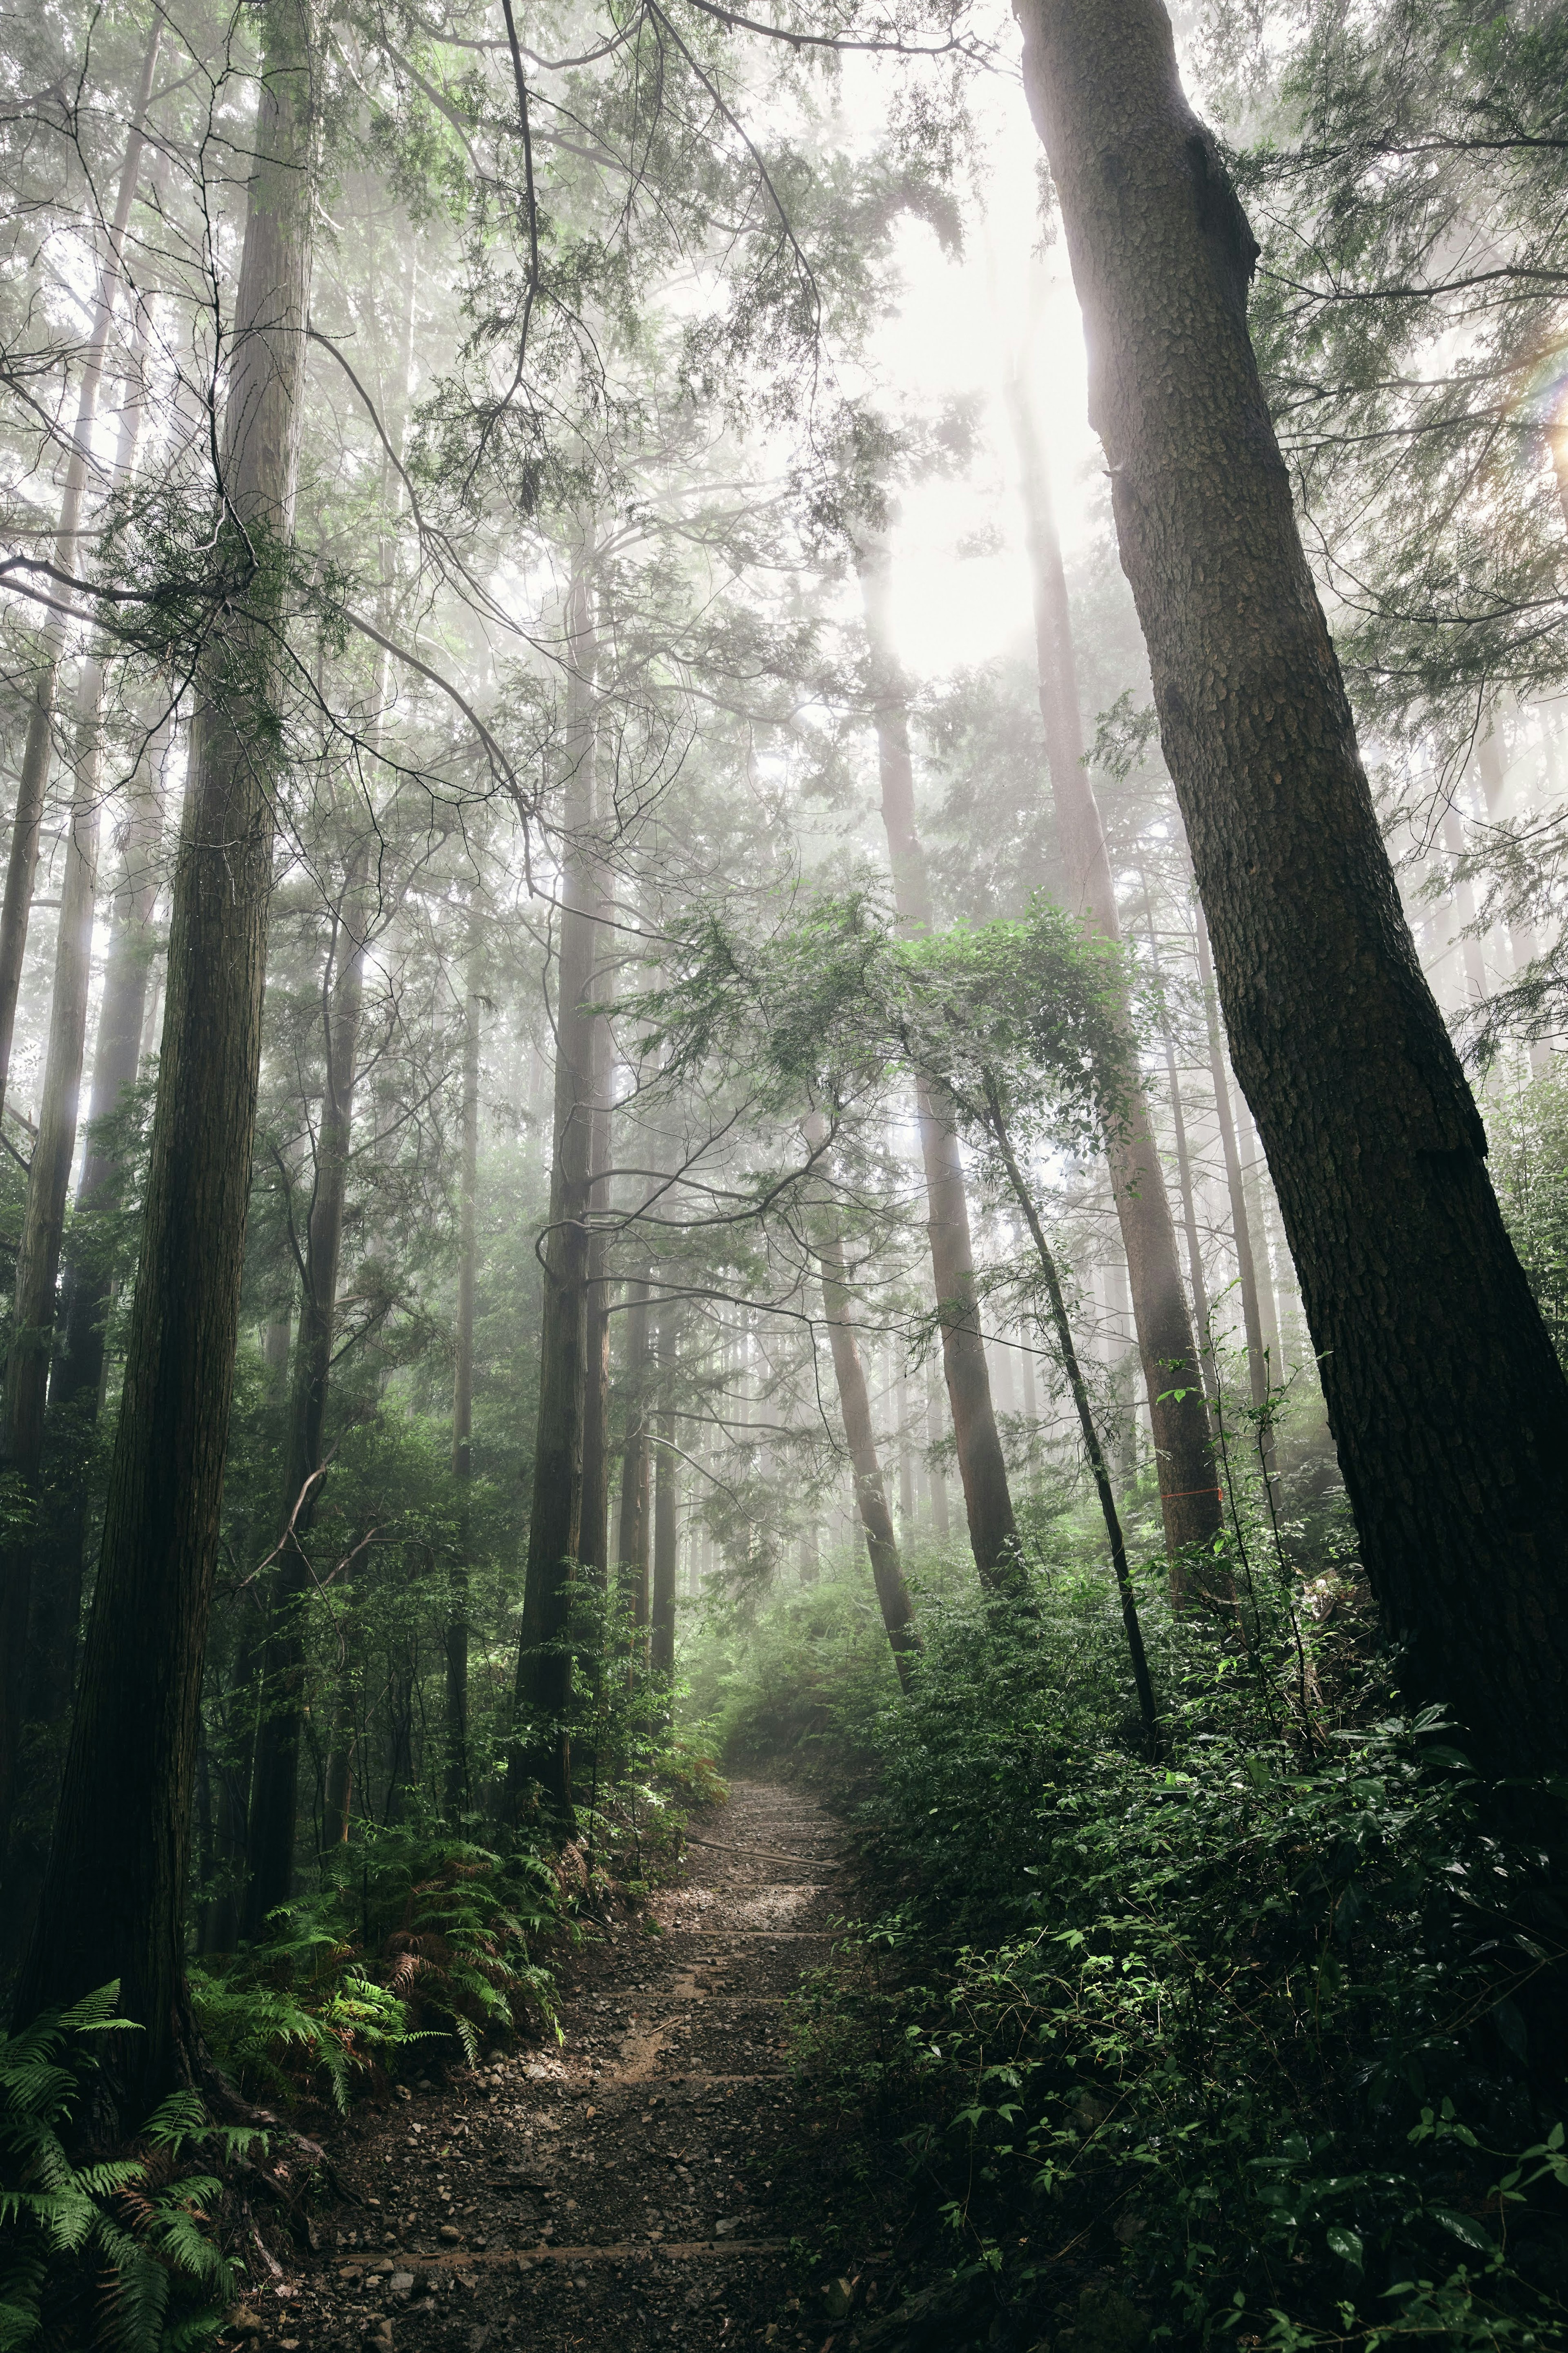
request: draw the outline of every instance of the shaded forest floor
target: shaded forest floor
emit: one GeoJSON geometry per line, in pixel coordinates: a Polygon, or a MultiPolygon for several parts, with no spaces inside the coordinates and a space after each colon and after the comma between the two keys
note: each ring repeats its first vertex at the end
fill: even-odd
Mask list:
{"type": "Polygon", "coordinates": [[[830,2335],[818,2296],[803,2315],[799,2275],[772,2215],[773,2174],[795,2139],[799,2079],[789,2076],[781,2025],[787,1996],[829,1952],[829,1927],[844,1904],[837,1828],[808,1792],[757,1781],[734,1783],[729,1807],[696,1817],[686,1873],[634,1915],[588,1932],[563,1966],[560,2044],[507,2055],[355,2113],[331,2137],[329,2151],[347,2200],[316,2228],[317,2249],[246,2302],[228,2337],[287,2353],[343,2344],[403,2348],[612,2348],[818,2347],[830,2335]]]}

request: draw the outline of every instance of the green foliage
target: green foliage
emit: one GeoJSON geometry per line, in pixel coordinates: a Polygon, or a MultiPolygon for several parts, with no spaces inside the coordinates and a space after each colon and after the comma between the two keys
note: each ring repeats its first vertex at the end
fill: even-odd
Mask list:
{"type": "Polygon", "coordinates": [[[1506,1220],[1533,1293],[1561,1360],[1568,1365],[1568,1085],[1554,1070],[1527,1083],[1503,1084],[1488,1107],[1492,1170],[1506,1220]]]}
{"type": "Polygon", "coordinates": [[[216,2334],[233,2289],[232,2270],[209,2236],[205,2209],[219,2192],[217,2175],[192,2170],[186,2153],[203,2147],[230,2158],[259,2136],[213,2128],[194,2093],[178,2093],[161,2103],[129,2153],[89,2162],[79,2161],[71,2120],[98,2065],[92,2040],[110,2032],[140,2031],[113,2015],[119,1987],[110,1984],[61,2014],[47,2014],[15,2034],[0,2037],[0,2353],[36,2344],[48,2327],[56,2342],[99,2342],[130,2353],[180,2353],[216,2334]]]}
{"type": "Polygon", "coordinates": [[[963,2298],[951,2343],[984,2342],[1001,2303],[1026,2345],[1085,2287],[1126,2296],[1171,2344],[1361,2345],[1428,2333],[1464,2348],[1557,2342],[1568,2314],[1568,2209],[1561,2128],[1531,2094],[1553,2041],[1549,1984],[1568,1940],[1540,1850],[1500,1838],[1474,1776],[1436,1715],[1392,1716],[1376,1668],[1352,1675],[1307,1634],[1308,1720],[1292,1714],[1289,1631],[1264,1591],[1250,1661],[1232,1624],[1172,1621],[1153,1593],[1142,1599],[1173,1742],[1157,1767],[1138,1757],[1107,1580],[1058,1567],[1037,1586],[1038,1625],[1017,1627],[958,1588],[921,1593],[925,1653],[910,1696],[871,1692],[842,1601],[819,1612],[792,1690],[785,1645],[768,1637],[747,1706],[731,1711],[737,1750],[808,1722],[811,1746],[861,1779],[861,1850],[882,1909],[857,1927],[800,2017],[798,2033],[821,2120],[808,2149],[812,2238],[850,2259],[866,2231],[940,2221],[963,2298]],[[837,2168],[838,2195],[824,2197],[822,2167],[837,2168]]]}
{"type": "Polygon", "coordinates": [[[453,2036],[471,2062],[484,2037],[510,2034],[526,2012],[552,2019],[552,1979],[531,1948],[559,1925],[558,1888],[549,1864],[525,1849],[507,1860],[458,1838],[435,1837],[399,1826],[368,1835],[323,1890],[275,1914],[268,1941],[226,1963],[192,1970],[193,2001],[210,2048],[246,2089],[290,2100],[310,2092],[345,2110],[355,2082],[394,2073],[403,2054],[420,2042],[453,2036]]]}

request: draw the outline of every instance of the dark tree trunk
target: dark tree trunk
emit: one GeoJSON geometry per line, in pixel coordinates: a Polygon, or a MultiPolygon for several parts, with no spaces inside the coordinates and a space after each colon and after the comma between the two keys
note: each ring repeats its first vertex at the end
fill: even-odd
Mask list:
{"type": "MultiPolygon", "coordinates": [[[[595,1015],[593,1020],[590,1226],[588,1250],[582,1499],[579,1557],[601,1591],[606,1587],[609,1555],[608,1524],[611,1462],[609,1419],[610,1328],[614,1281],[610,1271],[610,1240],[607,1220],[612,1141],[610,1026],[606,1015],[595,1015]]],[[[610,912],[601,901],[600,960],[592,989],[596,1002],[605,1002],[614,991],[614,969],[603,956],[604,944],[613,936],[604,920],[610,912]]]]}
{"type": "MultiPolygon", "coordinates": [[[[3,897],[0,901],[0,1112],[5,1102],[53,744],[57,673],[66,637],[67,615],[53,614],[43,630],[25,744],[3,897]]],[[[107,246],[100,271],[92,331],[83,357],[74,427],[53,553],[56,568],[75,577],[80,575],[79,522],[102,369],[121,270],[123,247],[145,145],[144,125],[162,37],[162,17],[155,17],[143,60],[107,246]]],[[[71,594],[51,582],[50,588],[68,607],[71,594]]]]}
{"type": "Polygon", "coordinates": [[[477,1204],[480,1002],[477,930],[470,935],[464,1046],[458,1253],[458,1286],[453,1414],[453,1470],[458,1491],[458,1524],[445,1639],[446,1806],[449,1820],[457,1821],[470,1801],[468,1747],[468,1643],[471,1455],[477,1244],[477,1204]]]}
{"type": "MultiPolygon", "coordinates": [[[[922,1080],[917,1083],[917,1110],[928,1198],[930,1246],[942,1340],[943,1361],[972,1546],[981,1582],[995,1592],[1016,1593],[1025,1579],[1005,1466],[995,1419],[975,1291],[972,1238],[961,1152],[952,1116],[940,1095],[922,1080]]],[[[873,713],[879,746],[881,799],[899,927],[908,936],[934,929],[929,879],[916,821],[906,692],[894,653],[887,607],[889,585],[886,543],[867,539],[858,553],[873,675],[873,713]]]]}
{"type": "Polygon", "coordinates": [[[877,1451],[866,1378],[855,1331],[841,1232],[832,1207],[814,1212],[812,1240],[818,1261],[835,1375],[855,1481],[856,1502],[865,1537],[881,1615],[901,1684],[908,1689],[913,1659],[922,1648],[913,1622],[913,1606],[904,1577],[897,1539],[887,1504],[877,1451]]]}
{"type": "Polygon", "coordinates": [[[234,1366],[258,1080],[267,913],[271,874],[276,642],[284,582],[277,553],[290,531],[300,427],[311,224],[313,23],[300,0],[269,0],[223,447],[225,507],[219,548],[237,564],[247,541],[260,561],[210,642],[199,674],[184,816],[175,878],[161,1074],[119,1430],[106,1505],[103,1546],[64,1782],[37,1931],[18,1989],[18,2015],[65,2003],[118,1977],[122,2012],[147,2031],[122,2039],[116,2063],[134,2109],[180,2079],[192,2056],[183,1959],[192,1796],[234,1366]]]}
{"type": "Polygon", "coordinates": [[[272,1588],[271,1615],[249,1815],[249,1874],[242,1916],[242,1933],[252,1941],[263,1936],[268,1915],[292,1894],[306,1672],[306,1614],[313,1584],[307,1547],[321,1492],[325,1424],[336,1324],[336,1303],[350,1164],[363,999],[372,843],[361,842],[352,851],[340,909],[333,919],[323,988],[322,1097],[301,1271],[299,1317],[287,1425],[281,1536],[272,1588]]]}
{"type": "Polygon", "coordinates": [[[625,1324],[625,1420],[616,1550],[618,1574],[630,1595],[633,1624],[646,1630],[650,1610],[649,1444],[647,1391],[649,1319],[649,1281],[646,1272],[628,1282],[628,1303],[625,1324]]]}
{"type": "Polygon", "coordinates": [[[1090,408],[1108,456],[1118,537],[1149,650],[1163,745],[1187,827],[1236,1071],[1262,1132],[1365,1559],[1411,1699],[1452,1704],[1485,1762],[1524,1772],[1558,1769],[1568,1740],[1568,1388],[1506,1232],[1486,1173],[1484,1129],[1412,944],[1360,759],[1352,713],[1309,568],[1247,329],[1247,289],[1257,248],[1211,137],[1188,108],[1160,0],[1021,0],[1026,85],[1049,155],[1091,353],[1090,408]]]}
{"type": "Polygon", "coordinates": [[[992,1091],[988,1103],[990,1132],[1003,1160],[1011,1188],[1034,1241],[1047,1291],[1051,1322],[1105,1524],[1146,1741],[1152,1755],[1160,1745],[1160,1727],[1123,1536],[1110,1477],[1077,1351],[1057,1265],[1030,1190],[1025,1181],[996,1094],[992,1091]]]}
{"type": "Polygon", "coordinates": [[[678,1303],[662,1299],[655,1314],[657,1406],[653,1426],[654,1488],[652,1583],[649,1654],[650,1672],[668,1681],[674,1673],[679,1542],[679,1465],[675,1391],[679,1311],[678,1303]]]}
{"type": "Polygon", "coordinates": [[[510,1767],[518,1789],[536,1781],[563,1812],[570,1807],[570,1753],[565,1721],[572,1686],[571,1630],[573,1584],[580,1549],[594,1089],[594,1020],[589,1013],[595,965],[596,874],[588,837],[594,815],[594,731],[590,553],[583,544],[575,552],[567,617],[570,660],[556,1024],[553,1145],[549,1227],[542,1246],[543,1284],[540,1386],[532,1495],[516,1687],[519,1736],[510,1767]]]}
{"type": "MultiPolygon", "coordinates": [[[[1124,1086],[1123,1116],[1107,1144],[1112,1193],[1122,1240],[1160,1482],[1163,1524],[1177,1596],[1192,1577],[1189,1547],[1213,1546],[1222,1517],[1198,1354],[1179,1269],[1175,1235],[1145,1090],[1136,1082],[1124,1086]]],[[[1069,903],[1095,931],[1113,942],[1121,937],[1120,915],[1098,803],[1087,768],[1068,600],[1048,474],[1024,387],[1016,383],[1013,403],[1032,563],[1039,700],[1069,903]]]]}

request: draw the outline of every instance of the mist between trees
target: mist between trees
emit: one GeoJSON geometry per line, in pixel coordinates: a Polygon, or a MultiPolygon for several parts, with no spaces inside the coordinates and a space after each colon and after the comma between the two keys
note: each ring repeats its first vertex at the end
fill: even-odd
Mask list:
{"type": "Polygon", "coordinates": [[[1069,1560],[1121,1630],[1101,1736],[1140,1773],[1175,1769],[1199,1651],[1253,1690],[1272,1737],[1319,1755],[1332,1715],[1308,1647],[1342,1603],[1384,1694],[1539,1797],[1568,1735],[1563,893],[1568,522],[1562,12],[1492,21],[1464,4],[1183,18],[1180,58],[1159,0],[1049,0],[736,15],[706,0],[594,8],[117,5],[5,18],[0,750],[11,832],[0,926],[0,1203],[9,1307],[0,1433],[0,1955],[17,2023],[120,1988],[100,2117],[126,2130],[178,2084],[227,2099],[211,1987],[317,1902],[370,1951],[370,1873],[618,1839],[710,1739],[682,1678],[817,1588],[863,1572],[889,1707],[962,1667],[926,1621],[959,1607],[1047,1655],[1069,1560]],[[963,512],[940,559],[955,606],[1008,549],[1018,608],[972,665],[912,659],[933,517],[963,512]],[[988,277],[996,361],[900,375],[894,327],[966,273],[988,277]],[[1001,225],[991,159],[1026,121],[1039,133],[1038,221],[1001,225]],[[1067,289],[1083,317],[1096,461],[1065,453],[1067,289]]]}

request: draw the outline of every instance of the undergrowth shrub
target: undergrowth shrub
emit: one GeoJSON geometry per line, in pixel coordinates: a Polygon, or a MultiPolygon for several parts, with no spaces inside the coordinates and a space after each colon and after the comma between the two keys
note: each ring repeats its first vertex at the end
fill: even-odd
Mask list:
{"type": "Polygon", "coordinates": [[[289,2100],[310,2094],[345,2109],[355,2081],[391,2073],[412,2045],[451,2038],[471,2063],[483,2039],[508,2034],[527,2016],[549,2024],[553,2019],[552,1978],[533,1949],[561,1926],[556,1877],[545,1858],[524,1850],[505,1858],[462,1840],[424,1838],[414,1829],[367,1831],[322,1891],[278,1911],[267,1942],[191,1972],[197,2019],[215,2055],[246,2092],[289,2100]]]}
{"type": "Polygon", "coordinates": [[[217,2173],[195,2169],[198,2151],[219,2166],[262,2139],[256,2132],[214,2127],[193,2093],[175,2094],[159,2105],[131,2149],[81,2162],[73,2152],[71,2127],[96,2067],[93,2042],[109,2032],[140,2031],[113,2015],[119,1987],[110,1984],[63,2013],[46,2015],[16,2033],[0,2036],[0,2353],[14,2353],[47,2338],[57,2345],[102,2345],[127,2353],[182,2353],[216,2334],[233,2289],[233,2271],[209,2236],[205,2209],[220,2191],[217,2173]]]}
{"type": "MultiPolygon", "coordinates": [[[[948,1581],[921,1594],[925,1653],[907,1700],[886,1679],[868,1705],[854,1635],[837,1664],[825,1630],[791,1700],[779,1651],[763,1640],[757,1705],[734,1726],[743,1754],[812,1711],[811,1753],[865,1777],[855,1813],[868,1911],[800,2008],[796,2032],[807,2088],[802,2230],[847,2275],[872,2239],[946,2232],[948,2295],[936,2337],[910,2323],[909,2345],[1084,2348],[1079,2296],[1114,2295],[1132,2333],[1179,2346],[1361,2347],[1427,2337],[1464,2348],[1557,2345],[1568,2328],[1568,2209],[1556,2000],[1567,1937],[1550,1860],[1531,1838],[1500,1835],[1497,1807],[1433,1713],[1413,1719],[1390,1712],[1385,1666],[1332,1624],[1325,1633],[1259,1578],[1247,1623],[1173,1621],[1152,1589],[1142,1597],[1168,1741],[1157,1763],[1139,1754],[1112,1594],[1096,1575],[1061,1570],[1037,1579],[1034,1620],[1012,1620],[948,1581]]],[[[786,1624],[824,1607],[808,1593],[778,1612],[786,1624]]]]}

